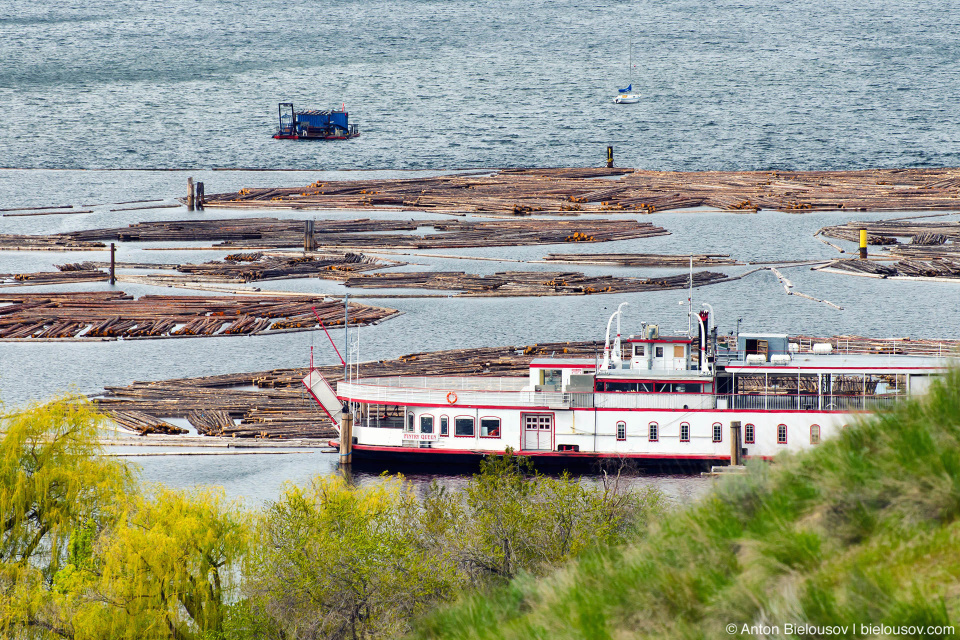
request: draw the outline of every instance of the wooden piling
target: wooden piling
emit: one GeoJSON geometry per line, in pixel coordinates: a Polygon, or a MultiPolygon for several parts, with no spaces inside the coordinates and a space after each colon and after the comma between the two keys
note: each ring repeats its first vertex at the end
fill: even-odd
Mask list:
{"type": "Polygon", "coordinates": [[[730,425],[731,443],[731,457],[730,464],[738,466],[742,464],[741,431],[741,421],[731,421],[730,425]]]}
{"type": "Polygon", "coordinates": [[[187,205],[188,211],[194,211],[195,205],[194,182],[192,177],[188,177],[187,182],[188,189],[187,200],[187,205]]]}
{"type": "Polygon", "coordinates": [[[316,247],[314,232],[314,220],[304,220],[304,252],[310,252],[315,251],[316,247]]]}
{"type": "Polygon", "coordinates": [[[205,194],[204,189],[204,182],[196,182],[196,210],[204,210],[204,198],[205,194]]]}
{"type": "Polygon", "coordinates": [[[340,453],[340,457],[339,461],[341,466],[352,464],[352,450],[353,438],[352,434],[353,428],[353,417],[348,404],[345,404],[341,422],[340,453]]]}
{"type": "Polygon", "coordinates": [[[868,235],[866,229],[860,229],[859,234],[859,256],[861,260],[867,260],[867,251],[868,235]]]}
{"type": "Polygon", "coordinates": [[[110,245],[110,260],[109,281],[111,285],[115,285],[116,281],[115,274],[115,264],[116,266],[115,258],[116,250],[115,243],[111,242],[110,245]]]}
{"type": "Polygon", "coordinates": [[[607,150],[607,168],[613,168],[614,164],[613,147],[608,145],[607,150]]]}

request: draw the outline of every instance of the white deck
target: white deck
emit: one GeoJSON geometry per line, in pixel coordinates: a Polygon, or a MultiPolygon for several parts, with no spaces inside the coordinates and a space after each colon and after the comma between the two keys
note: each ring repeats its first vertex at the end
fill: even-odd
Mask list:
{"type": "Polygon", "coordinates": [[[393,405],[443,405],[568,408],[570,401],[570,393],[525,391],[521,390],[528,384],[528,378],[510,377],[387,377],[383,378],[370,378],[348,383],[340,382],[337,386],[338,395],[343,398],[366,403],[393,405]]]}

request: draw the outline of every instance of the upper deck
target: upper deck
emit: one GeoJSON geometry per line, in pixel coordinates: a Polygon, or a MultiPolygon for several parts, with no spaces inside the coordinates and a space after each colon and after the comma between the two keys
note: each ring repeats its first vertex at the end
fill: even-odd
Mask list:
{"type": "Polygon", "coordinates": [[[623,362],[621,367],[598,371],[595,359],[541,358],[531,361],[529,377],[494,377],[472,376],[442,377],[388,377],[360,379],[338,385],[338,396],[356,402],[394,406],[439,406],[571,409],[633,409],[811,411],[867,411],[887,406],[909,396],[926,393],[931,375],[943,372],[950,363],[946,357],[864,354],[823,354],[793,353],[776,361],[750,362],[732,353],[717,361],[723,363],[717,374],[696,370],[636,369],[623,362]]]}

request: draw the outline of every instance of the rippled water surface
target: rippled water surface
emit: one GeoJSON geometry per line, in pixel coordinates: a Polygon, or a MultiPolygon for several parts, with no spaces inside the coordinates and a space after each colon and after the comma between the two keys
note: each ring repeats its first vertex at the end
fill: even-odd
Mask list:
{"type": "Polygon", "coordinates": [[[0,167],[203,167],[448,169],[457,167],[595,165],[603,161],[605,145],[614,144],[620,164],[651,169],[838,168],[885,166],[955,166],[959,164],[960,14],[950,0],[853,2],[833,0],[695,2],[536,0],[334,0],[309,6],[271,0],[203,1],[120,0],[64,3],[5,0],[0,3],[0,107],[4,123],[0,141],[0,167]],[[290,100],[303,107],[328,108],[345,104],[364,135],[345,144],[272,141],[277,102],[290,100]],[[631,79],[642,100],[637,105],[614,105],[611,98],[631,79]],[[634,70],[628,69],[632,41],[634,70]]]}

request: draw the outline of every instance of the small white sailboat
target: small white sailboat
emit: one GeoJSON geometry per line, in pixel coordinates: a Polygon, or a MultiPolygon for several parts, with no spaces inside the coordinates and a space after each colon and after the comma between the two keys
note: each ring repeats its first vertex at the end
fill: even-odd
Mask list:
{"type": "Polygon", "coordinates": [[[634,104],[640,102],[640,95],[632,93],[632,71],[633,67],[632,60],[632,40],[630,44],[629,73],[630,84],[626,88],[618,90],[618,94],[614,101],[617,104],[634,104]]]}

